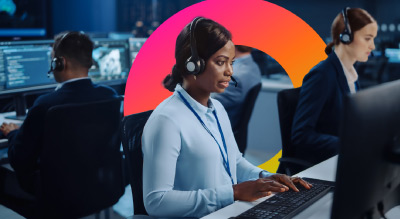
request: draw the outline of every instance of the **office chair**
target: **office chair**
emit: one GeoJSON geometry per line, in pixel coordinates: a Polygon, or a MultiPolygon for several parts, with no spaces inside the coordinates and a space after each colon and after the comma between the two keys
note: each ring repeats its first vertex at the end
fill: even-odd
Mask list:
{"type": "Polygon", "coordinates": [[[119,132],[121,117],[120,109],[121,99],[115,98],[113,99],[80,104],[68,104],[51,107],[47,112],[45,120],[45,135],[40,160],[40,171],[41,185],[39,195],[39,208],[43,217],[62,218],[76,218],[96,213],[115,204],[124,192],[123,175],[120,148],[121,144],[119,132]]]}
{"type": "Polygon", "coordinates": [[[235,126],[233,131],[239,150],[243,155],[245,151],[247,146],[247,140],[248,124],[252,114],[256,99],[262,86],[261,82],[250,89],[243,104],[242,110],[239,123],[238,124],[236,128],[235,126]]]}
{"type": "Polygon", "coordinates": [[[294,88],[292,89],[286,89],[279,92],[277,96],[279,118],[281,134],[282,144],[282,157],[279,159],[280,163],[277,172],[286,174],[290,176],[295,174],[313,165],[310,162],[297,158],[296,157],[295,149],[292,144],[291,137],[292,126],[294,115],[295,114],[301,88],[294,88]]]}
{"type": "Polygon", "coordinates": [[[126,161],[128,162],[127,169],[128,173],[129,181],[131,185],[134,207],[134,215],[148,215],[143,202],[143,185],[142,181],[143,175],[143,161],[141,139],[144,127],[148,119],[152,112],[152,110],[144,112],[130,115],[126,116],[122,119],[122,143],[126,161]]]}

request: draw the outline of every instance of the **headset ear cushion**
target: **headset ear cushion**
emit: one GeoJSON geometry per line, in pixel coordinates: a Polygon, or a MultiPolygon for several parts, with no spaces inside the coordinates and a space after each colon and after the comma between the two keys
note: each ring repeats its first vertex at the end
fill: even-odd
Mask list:
{"type": "Polygon", "coordinates": [[[205,69],[205,63],[204,59],[200,58],[199,61],[200,65],[199,66],[199,70],[197,74],[198,74],[202,73],[205,69]]]}
{"type": "Polygon", "coordinates": [[[344,31],[344,32],[340,34],[340,41],[345,44],[350,44],[352,42],[352,38],[351,34],[346,31],[344,31]]]}
{"type": "Polygon", "coordinates": [[[189,57],[185,63],[185,67],[186,69],[189,74],[196,74],[198,72],[198,68],[197,64],[193,58],[191,57],[189,57]]]}
{"type": "Polygon", "coordinates": [[[55,67],[54,70],[58,71],[62,71],[64,68],[64,63],[62,58],[61,57],[58,57],[54,58],[55,67]]]}

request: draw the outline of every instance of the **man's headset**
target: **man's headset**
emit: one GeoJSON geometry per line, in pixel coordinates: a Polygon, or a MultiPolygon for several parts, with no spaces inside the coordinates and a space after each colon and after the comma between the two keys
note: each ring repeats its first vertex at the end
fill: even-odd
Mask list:
{"type": "Polygon", "coordinates": [[[340,41],[344,44],[349,44],[353,41],[353,37],[350,26],[348,20],[347,11],[351,8],[347,7],[342,10],[342,14],[344,21],[344,26],[345,26],[344,30],[340,35],[340,41]]]}
{"type": "Polygon", "coordinates": [[[70,36],[74,34],[84,34],[83,32],[71,31],[73,32],[68,32],[63,35],[60,40],[57,46],[53,49],[55,57],[52,60],[50,65],[50,69],[47,74],[48,77],[50,77],[50,73],[56,71],[62,71],[64,68],[64,62],[62,56],[56,56],[56,54],[61,44],[70,36]]]}
{"type": "MultiPolygon", "coordinates": [[[[190,39],[191,55],[187,60],[185,64],[187,72],[194,75],[197,75],[203,72],[205,68],[205,63],[204,59],[200,58],[198,54],[197,49],[195,37],[195,29],[197,25],[198,22],[204,18],[200,17],[196,17],[191,23],[189,28],[190,34],[190,39]]],[[[235,80],[233,76],[231,76],[231,80],[235,83],[234,86],[237,87],[238,82],[235,80]]]]}

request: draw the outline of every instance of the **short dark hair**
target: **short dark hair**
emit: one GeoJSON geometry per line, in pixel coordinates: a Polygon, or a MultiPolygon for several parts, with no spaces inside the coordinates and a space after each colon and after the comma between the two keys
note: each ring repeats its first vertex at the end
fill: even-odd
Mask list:
{"type": "Polygon", "coordinates": [[[59,34],[55,37],[55,41],[53,46],[54,56],[57,57],[66,57],[72,61],[76,64],[89,69],[92,65],[92,53],[94,45],[91,39],[87,35],[82,32],[72,31],[74,32],[66,32],[59,34]]]}
{"type": "MultiPolygon", "coordinates": [[[[353,36],[355,32],[361,29],[365,26],[371,23],[376,22],[374,18],[366,11],[360,8],[351,8],[347,10],[348,25],[349,24],[351,32],[353,36]]],[[[332,24],[331,31],[332,42],[330,42],[327,46],[324,53],[328,54],[332,52],[332,47],[335,45],[339,45],[340,41],[340,34],[344,31],[345,27],[344,20],[342,13],[339,13],[334,20],[332,24]]]]}
{"type": "MultiPolygon", "coordinates": [[[[194,34],[195,35],[196,45],[199,57],[203,59],[206,64],[208,59],[220,49],[226,45],[226,43],[232,39],[231,33],[224,27],[218,23],[212,20],[205,18],[203,18],[199,20],[198,19],[194,34]]],[[[164,87],[170,91],[174,91],[175,86],[179,83],[181,84],[183,81],[183,77],[188,74],[186,70],[185,63],[191,55],[190,34],[190,23],[185,26],[178,36],[176,41],[175,54],[176,63],[172,69],[172,73],[167,76],[163,81],[164,87]]]]}

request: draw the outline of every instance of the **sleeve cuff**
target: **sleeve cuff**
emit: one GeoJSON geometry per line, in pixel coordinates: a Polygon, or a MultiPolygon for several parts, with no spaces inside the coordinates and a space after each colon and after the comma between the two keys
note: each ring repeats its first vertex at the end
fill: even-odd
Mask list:
{"type": "Polygon", "coordinates": [[[274,175],[274,174],[264,170],[260,171],[262,172],[259,172],[259,178],[264,178],[274,175]]]}
{"type": "Polygon", "coordinates": [[[260,178],[260,173],[264,171],[265,173],[263,174],[268,174],[268,176],[273,175],[273,174],[266,171],[258,167],[256,167],[253,171],[252,169],[251,175],[251,179],[249,180],[256,180],[260,178]]]}

